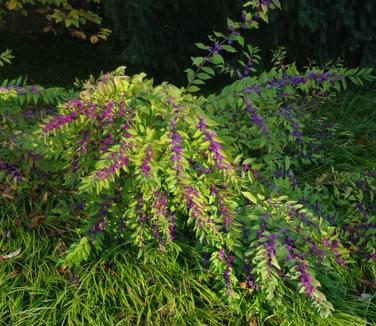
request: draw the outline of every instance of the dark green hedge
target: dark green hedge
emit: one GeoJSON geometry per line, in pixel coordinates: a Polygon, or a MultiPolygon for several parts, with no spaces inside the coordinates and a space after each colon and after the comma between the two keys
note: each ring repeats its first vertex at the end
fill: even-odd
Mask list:
{"type": "MultiPolygon", "coordinates": [[[[114,32],[108,41],[93,45],[81,40],[74,40],[68,35],[52,36],[35,33],[25,34],[0,33],[0,49],[12,48],[15,56],[14,65],[5,67],[0,73],[9,78],[27,74],[35,81],[44,84],[53,84],[70,85],[75,77],[86,78],[89,73],[98,74],[100,70],[108,71],[119,65],[127,65],[131,72],[144,71],[160,80],[167,80],[177,83],[185,83],[184,69],[190,65],[190,57],[198,55],[194,46],[196,42],[207,42],[207,35],[213,30],[222,31],[226,29],[226,17],[239,18],[243,0],[104,0],[103,13],[98,13],[105,17],[104,25],[112,28],[114,32]],[[63,73],[59,74],[62,81],[56,81],[56,68],[63,73]]],[[[263,49],[263,55],[271,55],[270,49],[286,45],[291,60],[303,65],[308,57],[322,63],[338,57],[343,58],[348,66],[376,66],[376,0],[281,0],[283,10],[272,12],[270,25],[264,24],[260,30],[249,32],[249,41],[263,49]]]]}
{"type": "MultiPolygon", "coordinates": [[[[182,66],[189,64],[189,56],[193,54],[192,45],[196,42],[204,40],[206,36],[212,29],[223,30],[225,26],[225,19],[229,16],[235,18],[239,16],[242,1],[237,0],[105,0],[105,15],[114,31],[118,46],[121,50],[124,58],[130,62],[145,65],[150,65],[165,71],[181,71],[182,66]]],[[[286,46],[293,59],[301,63],[307,58],[315,59],[323,63],[328,60],[342,57],[349,65],[356,65],[360,64],[376,66],[375,54],[376,50],[376,0],[281,0],[283,10],[273,12],[270,26],[265,26],[251,38],[253,43],[267,49],[279,46],[286,46]]]]}
{"type": "Polygon", "coordinates": [[[310,57],[323,62],[340,56],[350,64],[356,65],[360,64],[376,66],[376,0],[282,0],[284,11],[273,13],[272,24],[266,31],[266,40],[274,44],[286,45],[295,57],[310,57]]]}
{"type": "Polygon", "coordinates": [[[226,25],[226,17],[230,16],[241,11],[240,1],[236,0],[130,0],[105,0],[104,5],[104,14],[113,30],[117,45],[126,61],[135,64],[148,65],[160,70],[175,73],[181,72],[185,66],[190,64],[190,56],[194,54],[194,43],[201,41],[206,41],[208,34],[214,29],[223,30],[226,25]]]}

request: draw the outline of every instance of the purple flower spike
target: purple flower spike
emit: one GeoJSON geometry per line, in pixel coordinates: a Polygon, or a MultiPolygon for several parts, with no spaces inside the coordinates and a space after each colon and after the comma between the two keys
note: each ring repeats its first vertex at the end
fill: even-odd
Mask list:
{"type": "Polygon", "coordinates": [[[249,113],[250,115],[251,121],[259,127],[264,135],[268,135],[270,134],[270,130],[269,129],[266,125],[263,119],[258,115],[257,110],[255,107],[253,107],[248,97],[246,97],[245,96],[244,101],[246,104],[245,111],[249,113]]]}
{"type": "Polygon", "coordinates": [[[171,212],[169,218],[169,231],[170,239],[172,242],[175,238],[175,226],[174,222],[175,212],[171,212]]]}
{"type": "Polygon", "coordinates": [[[170,118],[169,128],[170,132],[168,136],[170,140],[170,151],[171,153],[170,158],[172,162],[173,168],[176,172],[177,177],[182,175],[182,167],[181,163],[182,157],[182,140],[183,140],[181,135],[177,133],[176,128],[177,121],[173,118],[171,120],[170,118]]]}
{"type": "Polygon", "coordinates": [[[215,139],[216,134],[214,132],[207,130],[207,126],[206,122],[203,117],[199,117],[199,120],[195,127],[197,128],[205,134],[204,140],[209,142],[208,150],[210,153],[215,163],[215,167],[219,169],[222,172],[231,169],[231,165],[227,164],[224,163],[225,159],[224,155],[222,154],[223,148],[215,139]]]}
{"type": "Polygon", "coordinates": [[[222,52],[223,47],[220,43],[216,41],[217,42],[215,42],[213,47],[209,47],[209,51],[211,55],[216,54],[218,54],[221,50],[222,52]]]}
{"type": "Polygon", "coordinates": [[[122,148],[121,148],[119,153],[114,153],[111,157],[111,163],[110,167],[105,167],[101,169],[100,169],[96,172],[96,176],[104,180],[110,178],[115,172],[115,171],[120,169],[124,166],[128,164],[129,160],[125,153],[125,152],[124,148],[128,146],[126,144],[122,144],[122,148]]]}
{"type": "Polygon", "coordinates": [[[150,179],[151,175],[150,169],[151,171],[150,163],[152,159],[153,155],[152,148],[153,147],[149,146],[145,149],[144,153],[145,155],[143,159],[142,158],[142,163],[140,168],[142,175],[150,179]]]}
{"type": "Polygon", "coordinates": [[[311,275],[307,272],[307,267],[305,262],[303,261],[298,265],[297,269],[300,274],[300,281],[303,286],[306,290],[307,295],[310,297],[312,297],[314,292],[317,290],[317,286],[313,286],[312,283],[312,279],[311,275]]]}
{"type": "Polygon", "coordinates": [[[223,246],[222,246],[220,250],[218,252],[218,258],[219,260],[223,260],[225,252],[225,250],[223,246]]]}
{"type": "Polygon", "coordinates": [[[219,214],[223,219],[224,227],[224,231],[227,233],[230,229],[233,218],[230,213],[229,209],[225,206],[225,202],[224,198],[215,187],[211,186],[210,191],[211,195],[217,196],[216,197],[217,201],[219,210],[218,209],[219,214]]]}

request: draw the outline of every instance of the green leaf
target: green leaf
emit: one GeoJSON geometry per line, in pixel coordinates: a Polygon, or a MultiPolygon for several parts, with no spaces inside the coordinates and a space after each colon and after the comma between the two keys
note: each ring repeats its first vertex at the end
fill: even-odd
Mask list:
{"type": "Polygon", "coordinates": [[[205,50],[208,50],[208,46],[203,44],[204,43],[197,43],[195,44],[197,48],[205,50]]]}
{"type": "Polygon", "coordinates": [[[188,82],[191,82],[194,76],[194,71],[191,69],[189,68],[184,71],[187,73],[187,78],[188,82]]]}
{"type": "Polygon", "coordinates": [[[213,32],[215,36],[219,37],[223,37],[224,35],[222,33],[214,31],[215,32],[213,32]]]}
{"type": "Polygon", "coordinates": [[[237,51],[233,46],[229,45],[223,45],[223,49],[228,52],[231,53],[236,53],[237,51]]]}
{"type": "Polygon", "coordinates": [[[210,75],[214,76],[215,74],[215,72],[212,68],[208,67],[202,67],[202,70],[210,75]]]}
{"type": "Polygon", "coordinates": [[[273,5],[279,9],[283,9],[282,8],[279,0],[273,0],[273,5]]]}
{"type": "Polygon", "coordinates": [[[244,38],[240,35],[234,35],[229,38],[236,41],[237,41],[239,45],[242,45],[240,46],[244,47],[244,38]]]}
{"type": "Polygon", "coordinates": [[[187,90],[187,91],[192,93],[195,92],[199,91],[201,89],[199,87],[195,86],[190,86],[187,90]]]}
{"type": "Polygon", "coordinates": [[[203,80],[207,80],[213,78],[206,73],[199,73],[198,75],[198,79],[199,78],[203,80]]]}
{"type": "Polygon", "coordinates": [[[191,84],[202,85],[206,84],[205,83],[203,80],[199,79],[196,79],[192,81],[191,84]]]}
{"type": "Polygon", "coordinates": [[[244,196],[245,197],[249,200],[255,204],[258,204],[258,201],[256,197],[250,192],[242,192],[242,193],[244,196]]]}
{"type": "Polygon", "coordinates": [[[211,62],[216,65],[222,64],[223,65],[224,65],[224,61],[223,57],[219,54],[215,54],[211,59],[211,62]]]}
{"type": "Polygon", "coordinates": [[[192,61],[195,66],[199,66],[203,63],[205,59],[202,57],[192,57],[191,59],[192,61]]]}

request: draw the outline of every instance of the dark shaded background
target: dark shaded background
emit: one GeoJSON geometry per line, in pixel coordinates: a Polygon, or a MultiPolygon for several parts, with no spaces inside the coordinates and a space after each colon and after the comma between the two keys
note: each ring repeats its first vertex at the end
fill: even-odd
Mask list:
{"type": "MultiPolygon", "coordinates": [[[[190,65],[190,57],[199,54],[195,48],[194,42],[207,42],[207,35],[213,30],[224,31],[226,27],[226,17],[237,19],[240,15],[242,0],[104,0],[100,13],[105,19],[103,26],[109,26],[114,32],[108,41],[93,45],[86,41],[74,39],[65,32],[57,36],[41,32],[45,23],[43,18],[33,11],[26,18],[16,13],[9,14],[0,31],[0,50],[12,48],[15,56],[14,64],[0,70],[0,78],[15,78],[21,75],[27,75],[33,82],[45,85],[71,85],[75,78],[85,79],[89,74],[97,75],[102,71],[108,71],[120,65],[127,65],[130,73],[145,71],[159,80],[167,80],[179,84],[184,84],[185,78],[184,69],[190,65]]],[[[289,54],[289,59],[303,66],[308,58],[314,59],[323,64],[330,59],[343,58],[348,66],[366,65],[376,67],[376,0],[282,0],[283,11],[276,10],[271,13],[270,24],[263,24],[261,30],[248,32],[249,41],[262,48],[266,66],[272,50],[280,46],[286,46],[289,54]]]]}

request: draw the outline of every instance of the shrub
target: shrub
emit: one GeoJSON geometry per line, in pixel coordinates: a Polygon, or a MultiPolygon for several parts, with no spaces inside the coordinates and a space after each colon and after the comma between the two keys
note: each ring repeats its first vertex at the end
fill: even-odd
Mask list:
{"type": "MultiPolygon", "coordinates": [[[[323,316],[327,316],[332,308],[318,288],[319,284],[314,275],[318,272],[346,265],[349,254],[338,240],[332,226],[299,203],[277,194],[275,189],[264,190],[265,179],[254,170],[253,159],[243,159],[239,151],[232,143],[240,143],[235,137],[229,138],[230,128],[224,123],[219,124],[207,114],[217,101],[195,96],[166,83],[153,88],[151,80],[144,80],[143,75],[128,77],[119,69],[116,73],[104,75],[96,82],[87,84],[80,97],[61,106],[58,114],[49,120],[40,131],[46,139],[50,155],[66,162],[66,178],[68,185],[77,184],[81,193],[85,194],[85,209],[89,214],[84,230],[85,236],[78,245],[73,246],[66,257],[65,264],[76,264],[87,257],[90,247],[101,249],[103,240],[109,236],[139,247],[141,254],[153,247],[163,252],[177,248],[188,241],[202,252],[210,262],[210,269],[222,286],[217,285],[230,302],[236,301],[244,291],[255,292],[270,303],[282,306],[283,288],[287,284],[296,286],[299,291],[307,293],[310,300],[323,316]],[[220,133],[227,134],[226,138],[218,137],[220,133]]],[[[346,70],[341,69],[329,73],[307,71],[305,76],[316,75],[302,84],[302,76],[294,87],[288,87],[291,94],[278,102],[282,92],[277,83],[275,89],[264,86],[267,92],[253,92],[255,79],[249,78],[232,84],[233,89],[239,89],[234,105],[242,115],[249,117],[254,126],[250,126],[249,145],[256,136],[258,145],[270,147],[264,152],[275,154],[276,162],[267,160],[268,153],[262,158],[271,169],[279,160],[278,153],[283,153],[276,142],[262,143],[262,137],[276,137],[281,132],[277,123],[266,124],[254,107],[276,107],[305,88],[312,90],[337,85],[344,76],[346,70]],[[342,76],[317,82],[323,76],[342,76]]],[[[283,77],[274,70],[268,75],[260,78],[269,82],[272,75],[277,81],[283,77]]],[[[292,67],[282,81],[297,78],[292,67]]],[[[230,107],[226,101],[222,107],[230,107]]],[[[297,140],[293,134],[290,141],[297,140]]],[[[229,102],[232,96],[225,96],[229,102]]]]}
{"type": "Polygon", "coordinates": [[[284,65],[277,56],[276,65],[269,71],[257,73],[253,66],[259,60],[258,51],[250,46],[244,50],[244,40],[240,33],[242,29],[257,28],[262,20],[266,20],[269,7],[278,6],[278,1],[249,1],[244,7],[254,9],[245,11],[241,22],[229,21],[228,34],[214,33],[212,46],[197,45],[206,52],[205,56],[192,59],[197,71],[187,70],[189,85],[185,90],[166,83],[156,86],[142,74],[131,77],[124,75],[124,68],[88,81],[77,98],[58,105],[58,111],[42,123],[28,146],[43,154],[46,159],[60,164],[54,171],[64,176],[64,187],[79,195],[86,215],[82,222],[81,238],[65,255],[63,264],[70,266],[79,264],[93,252],[100,252],[108,241],[119,241],[138,248],[141,257],[147,253],[178,251],[185,247],[196,248],[202,255],[202,264],[213,279],[215,288],[233,308],[240,308],[244,298],[258,309],[283,309],[284,300],[293,288],[295,295],[302,293],[322,317],[328,317],[333,307],[321,291],[320,274],[330,274],[338,282],[343,282],[342,276],[353,262],[349,252],[339,239],[339,234],[329,219],[322,218],[321,214],[295,198],[300,192],[292,169],[321,158],[309,153],[311,139],[301,132],[309,116],[307,112],[345,86],[348,79],[356,84],[372,79],[371,70],[347,69],[339,65],[323,69],[313,66],[299,72],[295,65],[284,65]],[[204,97],[191,94],[221,71],[240,78],[218,93],[204,97]],[[247,62],[240,62],[245,71],[239,73],[224,63],[228,55],[244,51],[247,62]]]}
{"type": "Polygon", "coordinates": [[[47,88],[37,85],[28,85],[26,79],[20,77],[16,80],[6,80],[2,82],[0,89],[0,199],[1,209],[0,213],[1,219],[13,216],[12,222],[16,225],[23,223],[29,228],[34,228],[38,219],[45,220],[45,216],[41,216],[58,202],[57,185],[61,183],[61,177],[53,171],[58,171],[59,162],[45,160],[41,154],[42,148],[35,150],[35,148],[44,144],[31,136],[36,126],[43,119],[54,112],[54,107],[60,101],[65,101],[75,95],[74,90],[67,90],[60,88],[47,88]],[[44,212],[37,217],[40,211],[44,212]]]}

